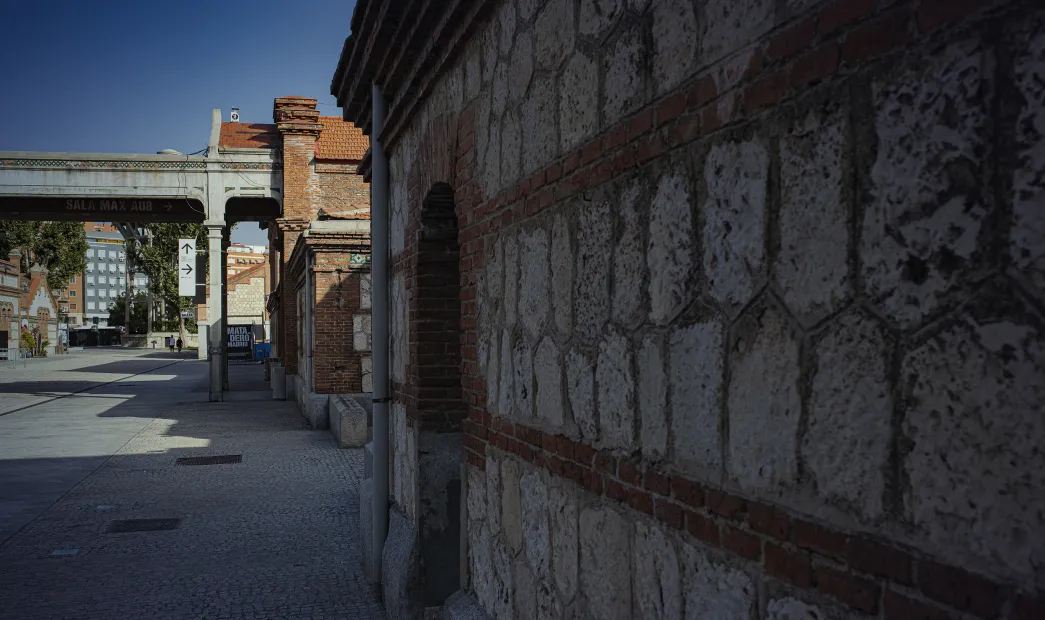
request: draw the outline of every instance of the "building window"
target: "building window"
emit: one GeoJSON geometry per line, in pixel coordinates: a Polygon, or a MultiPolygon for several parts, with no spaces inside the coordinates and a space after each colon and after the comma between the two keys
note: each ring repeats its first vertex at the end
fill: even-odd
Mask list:
{"type": "Polygon", "coordinates": [[[86,306],[87,310],[95,310],[96,308],[96,303],[92,301],[88,301],[86,306]]]}
{"type": "Polygon", "coordinates": [[[70,309],[73,310],[77,310],[77,304],[75,303],[71,303],[70,305],[70,309]]]}
{"type": "Polygon", "coordinates": [[[94,270],[93,263],[88,262],[86,266],[86,270],[87,272],[91,272],[94,270]]]}
{"type": "Polygon", "coordinates": [[[115,298],[119,295],[117,295],[117,291],[114,289],[109,289],[109,295],[111,298],[115,298]]]}
{"type": "Polygon", "coordinates": [[[70,279],[70,284],[75,284],[77,279],[77,278],[78,277],[74,276],[70,279]]]}
{"type": "Polygon", "coordinates": [[[87,284],[91,285],[95,284],[95,279],[93,275],[86,277],[87,284]]]}
{"type": "Polygon", "coordinates": [[[105,289],[99,289],[97,293],[97,296],[101,298],[105,298],[107,295],[107,293],[105,289]]]}
{"type": "Polygon", "coordinates": [[[86,257],[91,258],[95,257],[95,253],[94,249],[89,248],[86,253],[86,257]]]}
{"type": "Polygon", "coordinates": [[[75,290],[71,290],[68,292],[69,296],[70,297],[76,297],[76,292],[75,290]]]}

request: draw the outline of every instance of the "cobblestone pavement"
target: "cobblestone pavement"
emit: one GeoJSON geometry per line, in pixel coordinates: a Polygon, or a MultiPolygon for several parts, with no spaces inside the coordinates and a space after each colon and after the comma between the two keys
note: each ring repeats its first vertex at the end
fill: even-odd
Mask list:
{"type": "MultiPolygon", "coordinates": [[[[328,433],[308,431],[292,403],[270,401],[211,403],[196,389],[207,368],[204,362],[185,361],[0,417],[0,505],[25,505],[39,512],[0,544],[0,618],[16,620],[53,619],[184,619],[201,620],[331,618],[364,620],[383,617],[376,595],[361,574],[355,534],[359,484],[363,467],[361,451],[337,449],[328,433]],[[107,534],[113,521],[129,519],[179,519],[173,530],[107,534]],[[241,463],[197,466],[175,465],[178,457],[242,454],[241,463]],[[44,507],[30,501],[36,487],[54,503],[44,507]]],[[[57,380],[44,370],[39,380],[57,380]]]]}

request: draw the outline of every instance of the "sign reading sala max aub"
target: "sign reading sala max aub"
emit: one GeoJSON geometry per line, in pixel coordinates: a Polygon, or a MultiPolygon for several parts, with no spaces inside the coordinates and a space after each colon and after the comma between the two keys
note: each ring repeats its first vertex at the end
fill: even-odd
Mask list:
{"type": "Polygon", "coordinates": [[[253,360],[253,335],[251,325],[227,325],[227,356],[229,360],[236,360],[249,361],[253,360]]]}

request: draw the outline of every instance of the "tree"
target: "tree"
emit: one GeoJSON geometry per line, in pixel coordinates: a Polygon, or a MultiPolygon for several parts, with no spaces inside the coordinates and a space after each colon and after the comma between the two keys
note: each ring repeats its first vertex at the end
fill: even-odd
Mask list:
{"type": "MultiPolygon", "coordinates": [[[[148,295],[140,291],[134,296],[131,308],[131,323],[127,330],[129,334],[143,334],[147,332],[148,295]]],[[[126,295],[121,293],[109,306],[108,326],[125,326],[126,295]]]]}
{"type": "Polygon", "coordinates": [[[48,285],[53,290],[64,290],[72,277],[83,273],[86,267],[86,254],[88,247],[85,231],[81,222],[51,222],[0,220],[0,256],[7,257],[13,249],[18,249],[21,253],[21,269],[27,273],[32,266],[38,264],[48,269],[48,285]]]}
{"type": "Polygon", "coordinates": [[[164,300],[170,318],[177,318],[179,309],[193,307],[193,300],[188,297],[179,297],[177,268],[178,244],[180,238],[196,238],[198,246],[206,247],[205,229],[202,225],[194,223],[155,223],[144,226],[151,235],[151,240],[140,245],[127,241],[127,252],[136,270],[143,272],[149,277],[151,292],[157,297],[164,300]]]}

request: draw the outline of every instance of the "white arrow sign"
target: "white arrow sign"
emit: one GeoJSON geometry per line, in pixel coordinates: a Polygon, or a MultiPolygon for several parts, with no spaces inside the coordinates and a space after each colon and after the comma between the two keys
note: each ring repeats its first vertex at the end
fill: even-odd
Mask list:
{"type": "Polygon", "coordinates": [[[179,292],[179,296],[191,296],[195,295],[196,289],[196,243],[195,239],[179,239],[178,260],[179,292]]]}

